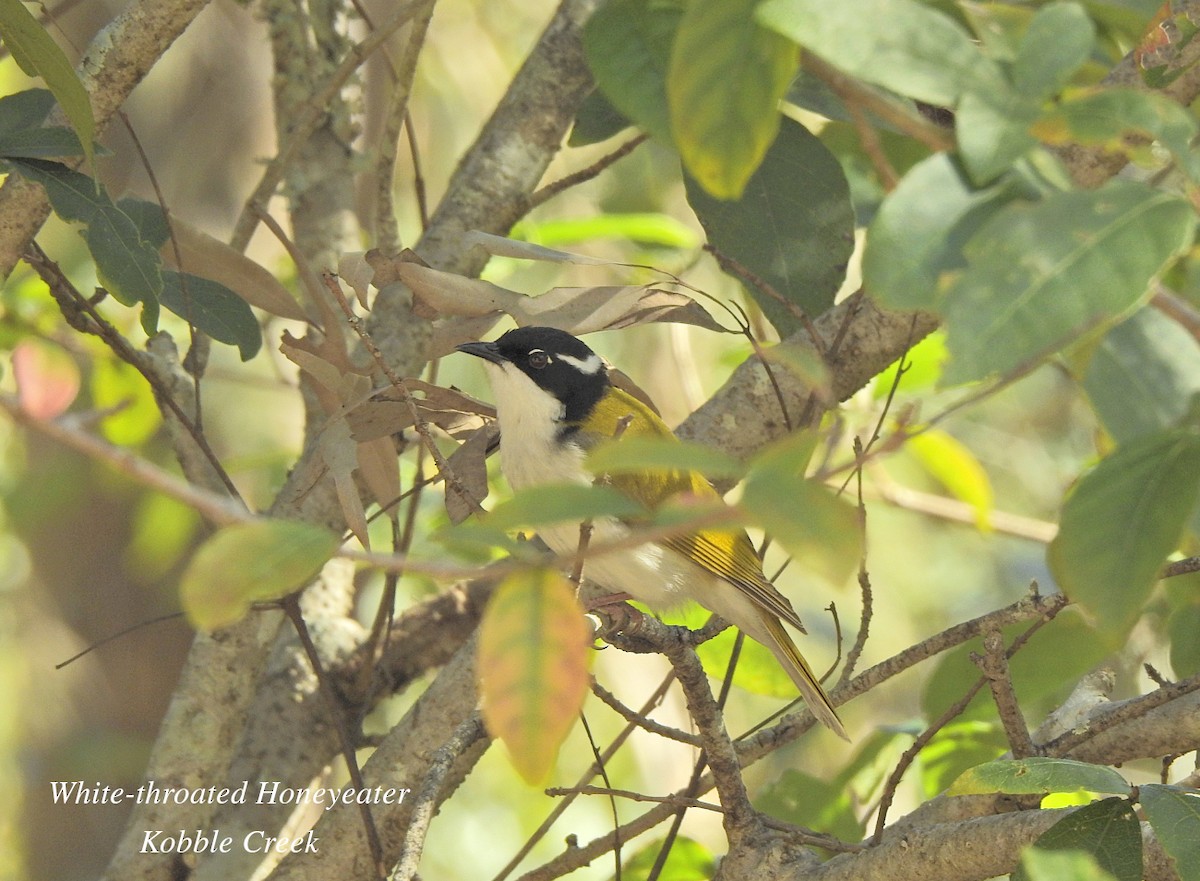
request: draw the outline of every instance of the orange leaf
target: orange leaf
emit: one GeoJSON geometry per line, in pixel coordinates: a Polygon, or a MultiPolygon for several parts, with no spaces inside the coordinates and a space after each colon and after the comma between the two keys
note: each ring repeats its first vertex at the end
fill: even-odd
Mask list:
{"type": "Polygon", "coordinates": [[[478,670],[484,720],[490,733],[505,743],[515,768],[526,781],[535,786],[547,778],[553,768],[559,748],[576,721],[588,689],[589,629],[569,581],[557,572],[543,569],[513,574],[500,583],[484,612],[480,632],[478,670]]]}
{"type": "Polygon", "coordinates": [[[78,367],[70,355],[60,348],[34,340],[28,339],[19,343],[13,351],[12,364],[17,384],[18,396],[22,409],[37,419],[46,420],[52,419],[62,414],[74,400],[80,388],[80,376],[78,367]]]}

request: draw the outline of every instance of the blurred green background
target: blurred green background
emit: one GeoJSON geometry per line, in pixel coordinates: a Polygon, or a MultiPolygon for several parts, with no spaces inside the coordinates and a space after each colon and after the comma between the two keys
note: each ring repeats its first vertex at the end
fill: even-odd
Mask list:
{"type": "MultiPolygon", "coordinates": [[[[179,618],[141,627],[59,670],[55,665],[110,636],[178,609],[176,582],[182,561],[207,529],[191,511],[71,452],[0,423],[0,878],[81,880],[101,873],[124,824],[125,808],[52,805],[49,781],[66,779],[135,788],[191,639],[179,618]]],[[[1017,600],[1034,578],[1048,585],[1039,530],[1054,522],[1065,486],[1097,452],[1098,428],[1075,383],[1057,368],[1044,367],[1017,385],[943,422],[931,449],[914,445],[875,462],[867,472],[870,566],[875,598],[873,630],[861,667],[870,665],[951,624],[1017,600]],[[883,500],[900,489],[958,498],[966,523],[951,522],[883,500]],[[969,522],[994,510],[1031,519],[1024,538],[969,522]]],[[[269,49],[263,23],[239,3],[215,0],[135,93],[125,110],[172,211],[223,239],[273,148],[269,49]]],[[[648,143],[598,179],[546,204],[523,222],[519,235],[546,244],[678,273],[717,298],[739,298],[738,288],[698,254],[699,228],[685,201],[675,158],[648,143]]],[[[549,0],[448,0],[438,7],[418,74],[412,108],[431,205],[555,5],[549,0]]],[[[205,427],[214,448],[252,506],[267,506],[298,452],[302,425],[294,372],[275,350],[284,322],[269,322],[265,351],[246,366],[218,345],[205,384],[205,427]]],[[[108,438],[174,469],[154,403],[138,377],[93,339],[68,332],[42,284],[21,266],[0,294],[0,346],[7,354],[20,342],[66,390],[78,385],[75,410],[123,408],[101,428],[108,438]]],[[[493,874],[541,819],[551,801],[523,785],[495,748],[433,826],[422,870],[430,876],[467,879],[493,874]],[[477,842],[468,854],[455,844],[477,842]]],[[[647,389],[673,425],[705,399],[752,350],[741,338],[661,324],[588,340],[647,389]]],[[[921,684],[933,668],[930,664],[877,691],[868,705],[845,708],[848,727],[863,734],[853,749],[820,732],[751,769],[751,788],[799,772],[827,780],[859,748],[864,766],[886,768],[905,745],[922,710],[921,684]]],[[[857,630],[859,599],[853,584],[834,592],[792,567],[779,582],[810,628],[805,650],[820,670],[834,658],[834,630],[825,606],[835,601],[848,641],[857,630]]],[[[554,285],[643,282],[639,271],[614,267],[562,267],[496,259],[486,277],[529,294],[554,285]]],[[[638,736],[613,769],[628,787],[667,793],[690,774],[689,752],[638,736]]],[[[852,437],[871,435],[890,383],[885,376],[850,400],[830,426],[834,461],[848,461],[852,437]]],[[[114,153],[99,162],[109,193],[155,198],[127,131],[117,123],[102,140],[114,153]]],[[[635,707],[665,671],[661,661],[608,651],[598,657],[597,674],[635,707]]],[[[937,338],[924,344],[892,407],[893,416],[918,403],[927,419],[958,396],[930,390],[940,355],[937,338]]],[[[882,192],[845,126],[829,125],[821,136],[845,161],[862,220],[882,192]]],[[[77,233],[52,220],[37,239],[84,292],[95,282],[77,233]]],[[[68,44],[83,47],[123,4],[89,0],[57,17],[68,44]]],[[[608,805],[595,799],[577,808],[538,853],[555,854],[568,831],[586,840],[611,824],[608,805]]],[[[365,143],[379,129],[382,71],[372,62],[362,74],[365,143]]],[[[778,706],[779,702],[738,692],[729,711],[731,730],[744,730],[778,706]]],[[[439,381],[488,397],[478,365],[452,358],[440,366],[439,381]]],[[[397,200],[406,245],[420,233],[408,166],[402,158],[397,200]]],[[[295,272],[268,235],[260,231],[249,253],[290,284],[295,272]]],[[[621,139],[560,154],[546,180],[589,165],[621,139]]],[[[556,782],[571,784],[591,758],[578,731],[563,751],[556,782]]],[[[106,314],[139,345],[144,339],[131,311],[107,302],[106,314]]],[[[0,64],[0,90],[7,94],[30,86],[8,58],[0,64]]],[[[1162,665],[1149,630],[1137,633],[1131,654],[1162,665]]],[[[687,833],[716,843],[717,818],[690,818],[687,833]]],[[[435,586],[414,578],[403,585],[401,603],[426,594],[435,586]]],[[[908,802],[922,798],[936,768],[906,785],[908,802]]],[[[601,737],[619,728],[609,713],[593,709],[601,737]]],[[[381,709],[374,724],[382,725],[407,703],[403,696],[381,709]]],[[[437,497],[425,499],[428,527],[443,522],[437,497]]],[[[0,389],[14,391],[10,355],[4,354],[0,389]]],[[[687,724],[677,699],[664,710],[667,720],[687,724]]],[[[378,579],[364,574],[364,618],[378,579]]],[[[987,752],[994,749],[985,724],[973,730],[987,752]]],[[[1118,671],[1121,691],[1133,687],[1133,668],[1118,671]]],[[[419,538],[417,552],[441,555],[439,546],[419,538]]],[[[596,864],[586,877],[608,877],[611,866],[596,864]]],[[[183,346],[187,328],[165,324],[183,346]]]]}

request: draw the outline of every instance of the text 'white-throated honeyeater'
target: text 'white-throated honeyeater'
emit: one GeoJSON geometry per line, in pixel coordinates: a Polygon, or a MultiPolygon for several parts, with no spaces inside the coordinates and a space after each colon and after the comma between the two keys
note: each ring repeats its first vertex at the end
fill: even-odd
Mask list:
{"type": "MultiPolygon", "coordinates": [[[[509,331],[493,342],[465,342],[457,350],[482,358],[494,393],[499,423],[501,469],[514,490],[545,483],[593,483],[594,477],[584,468],[585,453],[599,442],[616,437],[674,437],[668,427],[649,407],[611,383],[603,360],[581,341],[564,331],[543,327],[525,327],[509,331]]],[[[692,600],[718,615],[770,650],[795,683],[816,718],[845,739],[845,730],[815,675],[784,628],[783,621],[804,633],[804,627],[789,601],[766,578],[749,537],[742,529],[706,529],[650,542],[631,549],[587,558],[584,577],[609,591],[626,594],[659,610],[692,600]]],[[[640,474],[613,474],[610,484],[650,511],[672,496],[683,494],[713,498],[717,494],[701,474],[684,471],[657,471],[640,474]]],[[[539,528],[538,535],[559,555],[575,554],[579,545],[579,527],[573,523],[539,528]]],[[[628,535],[631,529],[614,518],[598,518],[593,524],[593,541],[607,541],[628,535]]]]}

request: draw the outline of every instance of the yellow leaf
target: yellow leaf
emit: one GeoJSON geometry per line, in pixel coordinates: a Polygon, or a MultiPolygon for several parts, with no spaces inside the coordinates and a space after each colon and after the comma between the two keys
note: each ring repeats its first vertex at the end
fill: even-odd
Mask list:
{"type": "Polygon", "coordinates": [[[990,521],[993,504],[993,491],[987,474],[972,452],[965,445],[949,434],[933,428],[915,436],[908,441],[907,448],[929,474],[937,480],[952,496],[974,508],[976,525],[982,532],[990,530],[990,521]]]}
{"type": "Polygon", "coordinates": [[[517,772],[532,786],[544,781],[552,771],[560,747],[577,718],[588,689],[589,630],[570,581],[552,569],[515,573],[501,582],[486,607],[480,627],[478,674],[484,720],[490,733],[505,743],[517,772]]]}

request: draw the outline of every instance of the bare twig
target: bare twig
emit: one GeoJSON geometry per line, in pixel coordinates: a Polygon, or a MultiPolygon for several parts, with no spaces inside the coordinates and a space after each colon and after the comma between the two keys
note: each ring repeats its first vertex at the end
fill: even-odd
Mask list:
{"type": "Polygon", "coordinates": [[[169,389],[155,372],[147,367],[143,353],[139,353],[117,329],[101,315],[92,302],[78,291],[61,270],[34,241],[23,256],[50,288],[52,294],[72,326],[99,336],[119,358],[137,370],[151,387],[160,406],[166,408],[178,421],[194,442],[229,495],[240,502],[241,496],[200,428],[183,410],[169,389]],[[80,322],[79,315],[88,315],[90,322],[80,322]],[[64,302],[72,304],[63,309],[64,302]]]}
{"type": "Polygon", "coordinates": [[[997,628],[984,634],[984,655],[972,654],[972,659],[981,670],[991,691],[1014,758],[1025,758],[1038,754],[1020,710],[1013,688],[1002,634],[997,628]]]}
{"type": "Polygon", "coordinates": [[[608,788],[588,785],[583,787],[567,788],[554,787],[546,790],[546,794],[550,796],[579,795],[592,795],[613,796],[639,802],[666,804],[684,808],[696,808],[722,814],[726,812],[721,805],[676,795],[654,796],[634,791],[608,788]]]}
{"type": "Polygon", "coordinates": [[[627,706],[609,691],[593,679],[591,686],[592,692],[604,703],[612,709],[628,722],[646,731],[668,739],[680,742],[696,748],[700,748],[700,741],[697,736],[657,722],[627,706]]]}
{"type": "MultiPolygon", "coordinates": [[[[921,733],[904,753],[886,782],[881,798],[872,843],[878,846],[882,841],[889,807],[902,777],[919,753],[941,729],[962,713],[987,682],[987,676],[978,679],[961,698],[921,733]]],[[[1006,658],[1010,658],[1026,644],[1031,637],[1054,617],[1057,611],[1036,621],[1017,638],[1005,653],[1006,658]]],[[[984,633],[996,632],[998,628],[990,627],[984,633]]]]}
{"type": "Polygon", "coordinates": [[[76,428],[71,418],[49,421],[36,418],[25,411],[15,397],[0,394],[0,407],[16,422],[42,435],[72,448],[92,459],[103,462],[139,483],[181,501],[198,512],[212,523],[219,526],[249,520],[252,516],[240,503],[228,497],[216,494],[183,480],[125,449],[117,447],[76,428]]]}
{"type": "Polygon", "coordinates": [[[416,794],[410,824],[406,830],[399,860],[388,877],[390,881],[411,881],[416,877],[428,827],[439,806],[446,779],[456,759],[469,747],[487,735],[480,714],[474,713],[457,727],[449,738],[437,751],[429,766],[420,792],[416,794]]]}
{"type": "MultiPolygon", "coordinates": [[[[329,716],[337,732],[340,743],[342,756],[354,787],[360,791],[366,788],[357,760],[356,749],[346,717],[345,707],[340,701],[311,636],[301,611],[298,592],[283,598],[281,604],[296,632],[325,699],[329,716]]],[[[386,878],[386,868],[383,863],[383,848],[368,803],[364,802],[358,805],[368,845],[379,878],[386,878]]]]}
{"type": "Polygon", "coordinates": [[[636,136],[602,157],[590,166],[570,174],[535,191],[529,198],[529,211],[537,207],[568,189],[593,179],[609,167],[632,152],[650,137],[644,133],[636,136]]]}

